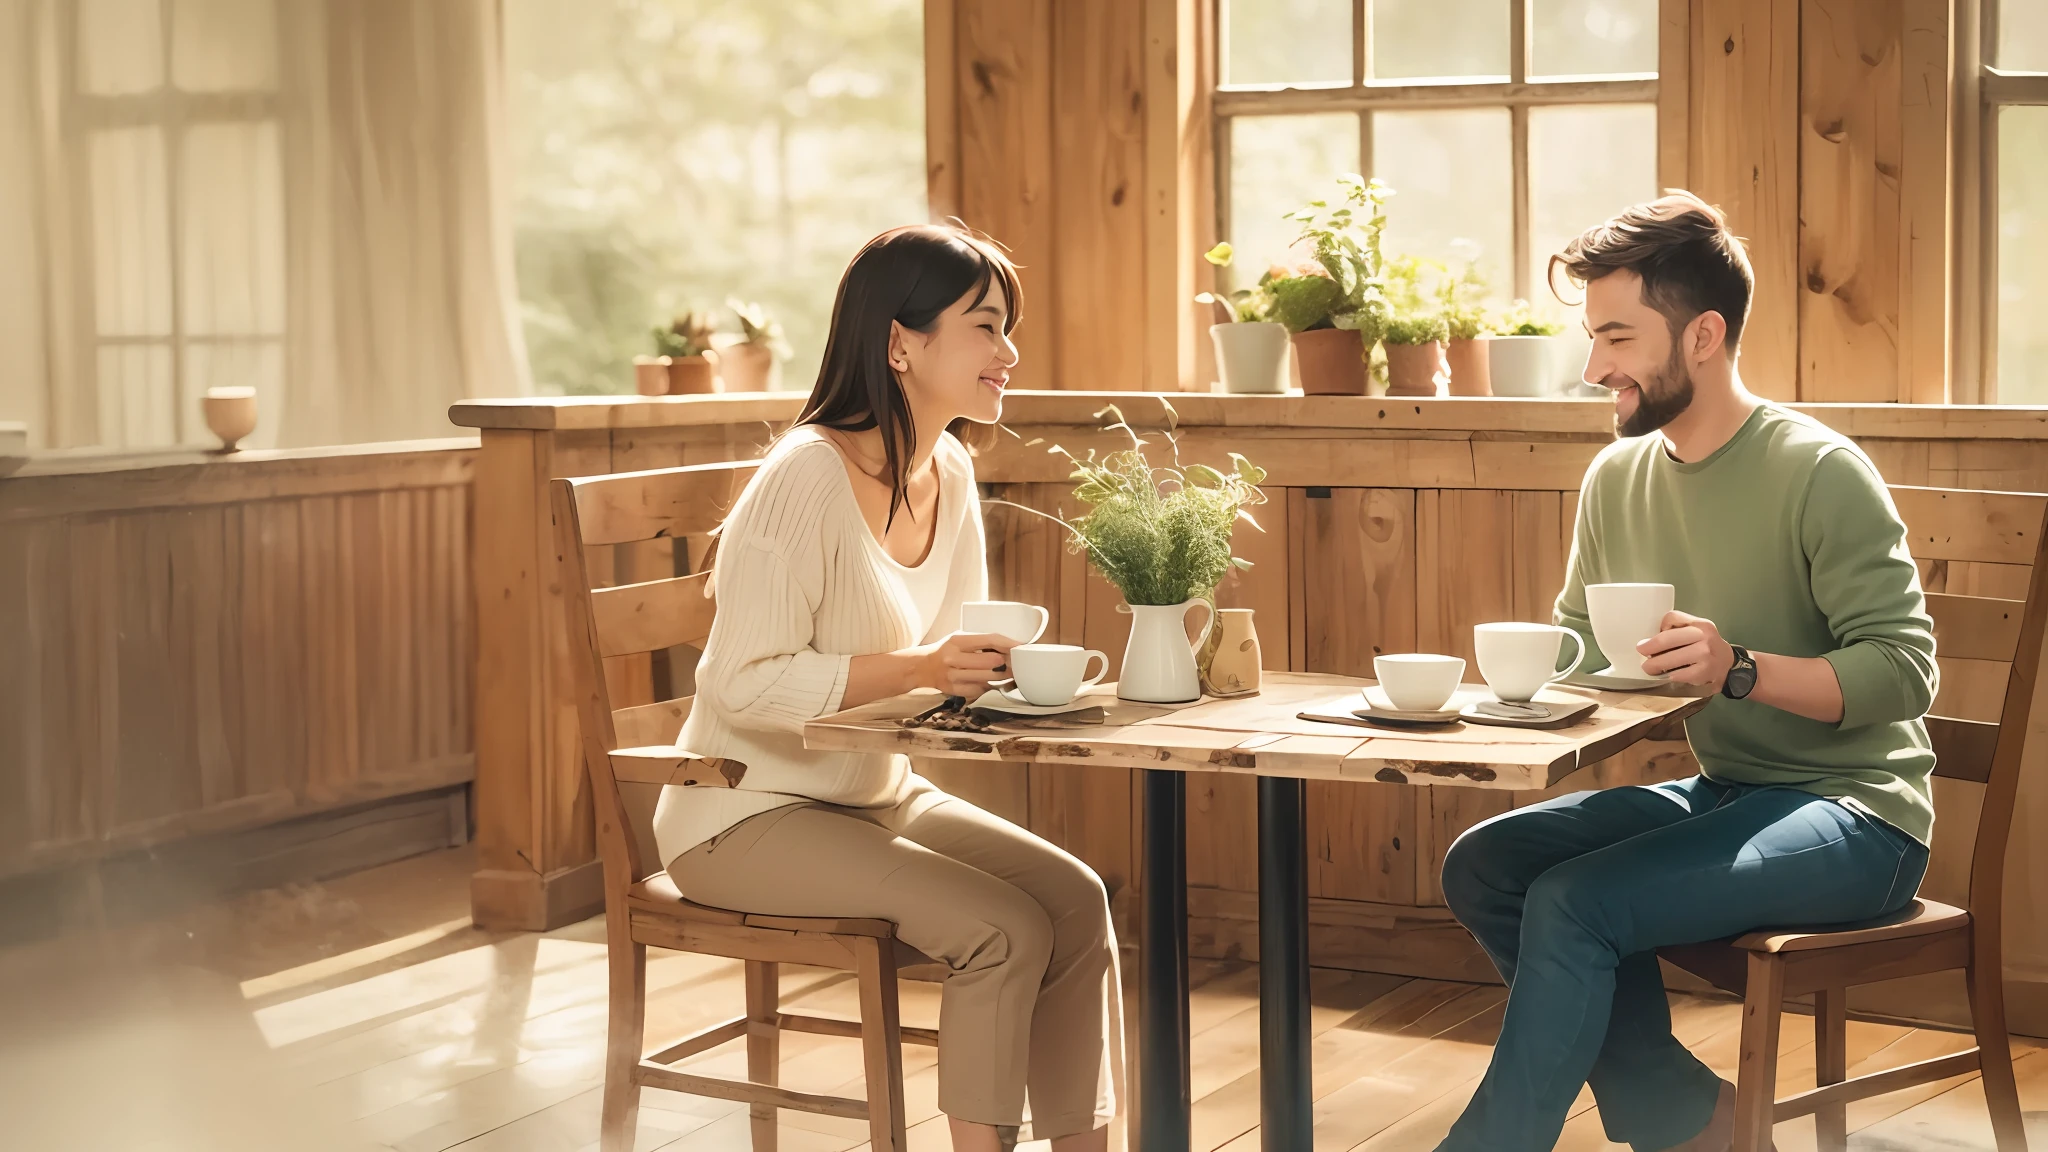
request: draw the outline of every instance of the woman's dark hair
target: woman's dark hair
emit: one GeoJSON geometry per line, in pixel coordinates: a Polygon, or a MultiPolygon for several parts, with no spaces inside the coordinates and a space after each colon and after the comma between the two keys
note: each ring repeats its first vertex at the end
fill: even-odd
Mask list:
{"type": "MultiPolygon", "coordinates": [[[[891,320],[918,332],[931,332],[942,313],[970,294],[969,309],[979,305],[993,291],[1000,291],[1006,306],[1005,333],[1016,326],[1022,293],[1015,267],[999,245],[961,225],[939,224],[898,227],[873,238],[852,260],[839,285],[819,377],[795,425],[817,425],[843,431],[880,430],[885,456],[882,479],[892,489],[888,522],[907,501],[907,468],[918,437],[901,385],[889,363],[891,320]]],[[[967,440],[970,421],[956,420],[947,430],[967,440]]]]}

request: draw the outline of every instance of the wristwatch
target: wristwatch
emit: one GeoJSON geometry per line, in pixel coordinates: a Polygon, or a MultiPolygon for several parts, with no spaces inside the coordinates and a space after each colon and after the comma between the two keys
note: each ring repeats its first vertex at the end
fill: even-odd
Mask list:
{"type": "Polygon", "coordinates": [[[1757,676],[1757,664],[1747,649],[1739,645],[1731,645],[1733,656],[1733,664],[1725,678],[1722,693],[1725,697],[1738,700],[1746,698],[1754,688],[1757,676]]]}

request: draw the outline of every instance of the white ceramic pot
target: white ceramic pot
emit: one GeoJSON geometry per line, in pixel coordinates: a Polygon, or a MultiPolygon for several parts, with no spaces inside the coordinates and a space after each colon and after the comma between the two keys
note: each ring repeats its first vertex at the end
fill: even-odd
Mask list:
{"type": "Polygon", "coordinates": [[[1213,325],[1209,330],[1214,345],[1219,376],[1225,392],[1237,394],[1277,394],[1287,391],[1286,361],[1289,341],[1285,326],[1275,322],[1236,322],[1213,325]]]}
{"type": "Polygon", "coordinates": [[[1497,336],[1489,341],[1489,373],[1493,395],[1505,397],[1538,397],[1559,395],[1559,345],[1556,337],[1538,336],[1497,336]]]}
{"type": "Polygon", "coordinates": [[[1119,610],[1133,615],[1133,624],[1118,682],[1118,698],[1149,703],[1181,703],[1195,701],[1201,694],[1197,657],[1216,619],[1204,600],[1191,600],[1175,606],[1119,606],[1119,610]],[[1191,642],[1185,630],[1185,618],[1189,610],[1199,605],[1207,611],[1200,635],[1191,642]]]}

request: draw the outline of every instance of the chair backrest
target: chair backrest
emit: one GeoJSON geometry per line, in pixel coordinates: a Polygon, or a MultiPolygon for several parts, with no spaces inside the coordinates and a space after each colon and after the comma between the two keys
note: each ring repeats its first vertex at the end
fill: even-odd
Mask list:
{"type": "Polygon", "coordinates": [[[719,762],[695,760],[672,751],[692,703],[691,696],[615,708],[604,661],[687,645],[701,647],[710,630],[714,612],[709,570],[614,587],[593,587],[591,557],[604,547],[705,536],[720,524],[759,465],[755,460],[556,480],[552,484],[554,541],[577,704],[581,746],[593,794],[597,844],[606,876],[607,898],[660,869],[665,862],[652,859],[648,820],[660,786],[717,777],[719,762]]]}
{"type": "Polygon", "coordinates": [[[2031,739],[2035,725],[2048,724],[2048,703],[2036,700],[2048,607],[2048,495],[1894,486],[1889,491],[1907,529],[1908,548],[1926,576],[1928,610],[1934,621],[1937,657],[1945,661],[1977,661],[2006,666],[2005,692],[1997,723],[1932,715],[1925,721],[1937,757],[1936,776],[1983,784],[1984,793],[1970,865],[1967,900],[1981,931],[1996,937],[2008,839],[2024,759],[2048,754],[2048,739],[2031,739]],[[2008,589],[2024,585],[2025,599],[1949,593],[1951,570],[1960,565],[1995,565],[2008,589]]]}

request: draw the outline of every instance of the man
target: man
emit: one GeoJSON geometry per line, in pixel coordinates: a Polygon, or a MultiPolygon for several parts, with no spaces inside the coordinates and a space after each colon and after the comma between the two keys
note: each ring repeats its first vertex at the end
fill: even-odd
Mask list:
{"type": "Polygon", "coordinates": [[[1643,581],[1674,584],[1677,608],[1640,647],[1646,672],[1717,694],[1686,728],[1703,773],[1688,780],[1579,793],[1521,809],[1470,828],[1447,853],[1442,886],[1451,909],[1479,940],[1511,988],[1502,1031],[1486,1076],[1440,1151],[1551,1150],[1581,1084],[1591,1083],[1609,1139],[1637,1148],[1720,1152],[1731,1145],[1733,1090],[1675,1040],[1654,949],[1776,925],[1830,924],[1889,914],[1910,901],[1924,872],[1933,817],[1929,777],[1934,760],[1921,719],[1935,692],[1932,627],[1896,511],[1874,466],[1847,438],[1745,390],[1736,355],[1753,288],[1748,257],[1716,208],[1677,192],[1588,230],[1552,261],[1586,289],[1586,324],[1595,341],[1584,378],[1612,390],[1619,441],[1600,452],[1584,480],[1569,571],[1554,616],[1586,641],[1586,668],[1603,667],[1585,605],[1588,584],[1643,581]]]}

